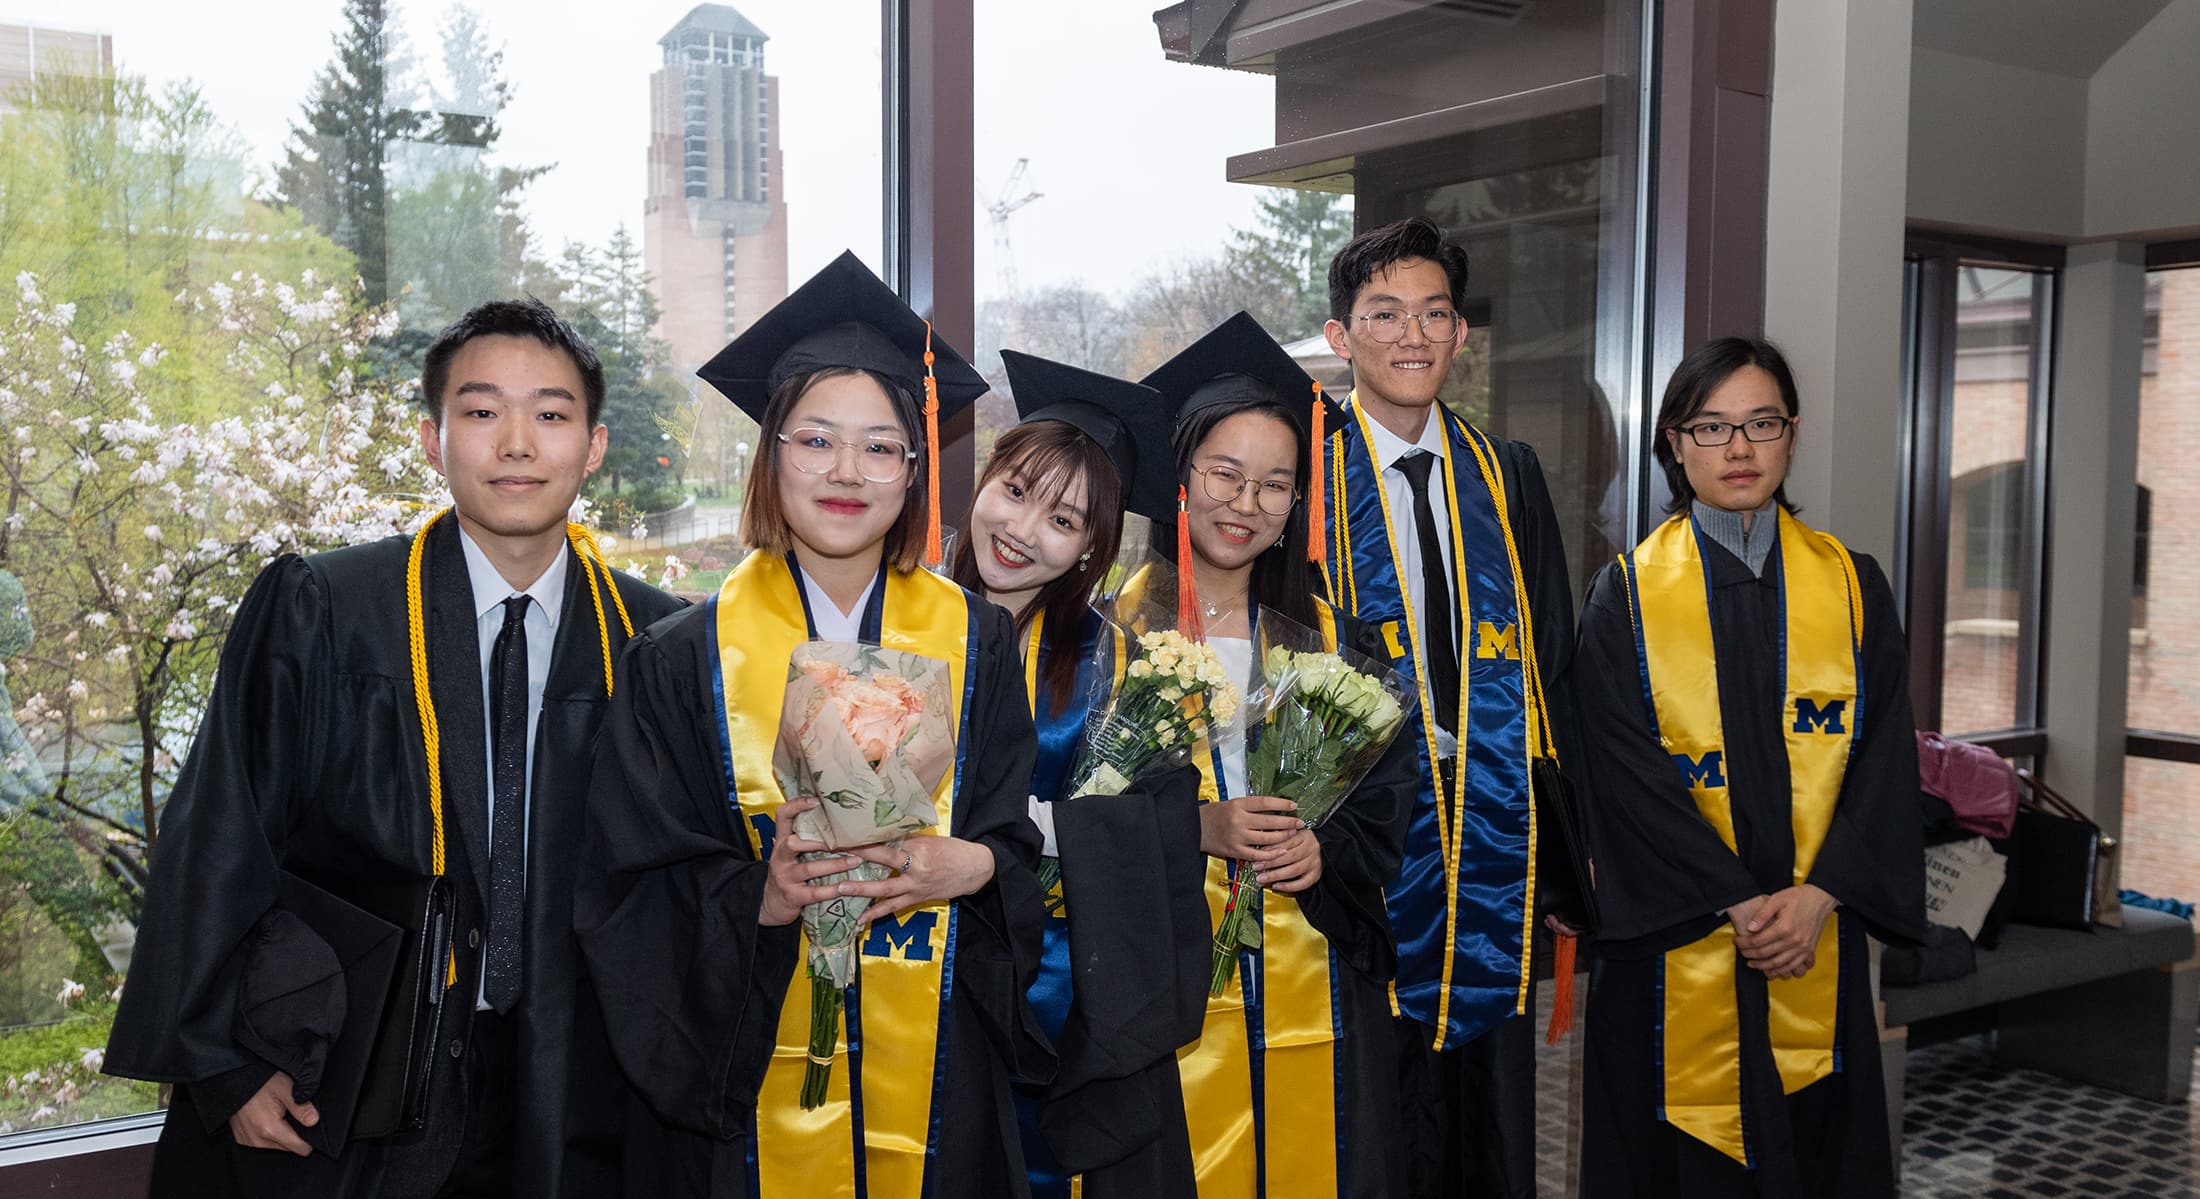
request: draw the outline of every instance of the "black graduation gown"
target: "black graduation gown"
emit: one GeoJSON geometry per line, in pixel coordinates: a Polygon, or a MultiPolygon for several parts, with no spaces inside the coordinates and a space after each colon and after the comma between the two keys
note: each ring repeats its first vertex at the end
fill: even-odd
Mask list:
{"type": "MultiPolygon", "coordinates": [[[[757,923],[768,866],[757,859],[729,798],[712,695],[719,671],[709,605],[675,614],[637,636],[625,653],[589,803],[589,831],[574,916],[619,1062],[646,1106],[630,1113],[626,1194],[649,1198],[749,1196],[748,1158],[756,1096],[771,1056],[785,993],[800,968],[800,926],[762,927],[757,923]]],[[[1006,614],[975,599],[979,637],[972,713],[962,731],[965,783],[955,805],[953,835],[988,847],[996,857],[995,879],[961,903],[950,1029],[934,1173],[948,1193],[1019,1196],[1027,1189],[1010,1089],[1011,1077],[1045,1082],[1054,1062],[1024,996],[1037,970],[1043,906],[1035,872],[1041,840],[1026,811],[1035,744],[1021,669],[1006,614]]]]}
{"type": "Polygon", "coordinates": [[[1090,1198],[1189,1199],[1196,1195],[1176,1060],[1177,1050],[1199,1038],[1205,1004],[1211,938],[1203,889],[1205,858],[1199,851],[1198,774],[1188,765],[1151,784],[1113,796],[1087,796],[1055,803],[1053,812],[1068,916],[1074,999],[1057,1046],[1061,1064],[1052,1085],[1039,1089],[1039,1129],[1064,1169],[1083,1174],[1082,1193],[1090,1198]]]}
{"type": "MultiPolygon", "coordinates": [[[[405,572],[410,539],[395,539],[269,564],[246,594],[224,646],[217,683],[163,818],[143,925],[104,1063],[108,1073],[178,1084],[154,1161],[152,1195],[395,1196],[431,1193],[449,1171],[464,1135],[463,1068],[437,1070],[428,1129],[404,1139],[350,1145],[339,1159],[242,1148],[232,1142],[226,1120],[275,1070],[239,1046],[232,1033],[246,938],[271,905],[283,869],[320,877],[426,875],[430,869],[431,816],[406,630],[405,572]]],[[[623,1089],[577,956],[569,903],[579,848],[584,787],[605,700],[597,619],[582,565],[569,548],[566,592],[538,726],[529,817],[523,992],[516,1010],[515,1194],[599,1195],[619,1173],[621,1127],[599,1104],[623,1089]]],[[[487,739],[473,595],[454,517],[431,530],[422,573],[432,689],[442,733],[447,855],[462,930],[485,925],[487,862],[487,739]]],[[[613,574],[636,627],[674,610],[680,602],[635,578],[613,574]]],[[[445,1038],[465,1038],[480,955],[460,952],[455,1023],[446,1018],[445,1038]]],[[[604,604],[614,654],[626,639],[606,594],[604,604]]]]}
{"type": "Polygon", "coordinates": [[[1864,934],[1908,944],[1924,933],[1923,878],[1913,723],[1907,689],[1905,639],[1889,584],[1870,556],[1853,555],[1864,596],[1865,642],[1861,657],[1864,716],[1827,836],[1809,877],[1840,903],[1839,1072],[1783,1099],[1769,1051],[1764,976],[1744,966],[1739,972],[1744,1105],[1756,1170],[1750,1170],[1659,1120],[1661,997],[1658,953],[1701,939],[1729,905],[1790,886],[1793,858],[1788,767],[1780,723],[1783,701],[1778,547],[1760,578],[1714,543],[1704,549],[1714,592],[1711,609],[1738,854],[1698,814],[1674,764],[1649,728],[1626,589],[1616,563],[1599,573],[1583,610],[1577,676],[1584,735],[1594,748],[1582,796],[1596,854],[1596,880],[1603,923],[1588,1005],[1581,1193],[1588,1198],[1890,1196],[1895,1192],[1864,934]]]}

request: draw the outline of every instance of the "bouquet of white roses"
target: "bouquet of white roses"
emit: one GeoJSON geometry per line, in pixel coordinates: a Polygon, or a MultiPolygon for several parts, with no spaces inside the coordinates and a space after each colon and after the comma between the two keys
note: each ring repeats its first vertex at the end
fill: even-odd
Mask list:
{"type": "MultiPolygon", "coordinates": [[[[1404,688],[1396,672],[1359,654],[1329,647],[1314,633],[1262,607],[1257,628],[1261,683],[1255,700],[1264,713],[1249,739],[1246,757],[1247,793],[1288,799],[1307,828],[1319,827],[1386,751],[1404,723],[1404,688]]],[[[1251,864],[1237,863],[1230,895],[1215,937],[1211,994],[1221,994],[1235,968],[1239,948],[1260,948],[1259,873],[1251,864]]]]}
{"type": "MultiPolygon", "coordinates": [[[[794,834],[839,850],[895,841],[938,823],[934,792],[954,757],[950,673],[946,662],[862,643],[806,642],[792,652],[773,767],[784,795],[815,796],[821,804],[796,816],[794,834]]],[[[845,989],[857,979],[857,920],[871,901],[864,897],[836,896],[805,905],[801,914],[813,991],[809,1059],[800,1103],[806,1111],[822,1103],[839,1040],[839,1021],[845,989]]],[[[851,858],[851,869],[815,880],[817,884],[884,879],[890,868],[851,858]]],[[[835,856],[812,852],[804,860],[835,856]]]]}
{"type": "Polygon", "coordinates": [[[1090,727],[1067,796],[1119,794],[1149,771],[1174,768],[1190,760],[1190,753],[1217,728],[1234,720],[1241,700],[1212,650],[1174,630],[1151,629],[1136,636],[1134,651],[1104,715],[1090,727]]]}

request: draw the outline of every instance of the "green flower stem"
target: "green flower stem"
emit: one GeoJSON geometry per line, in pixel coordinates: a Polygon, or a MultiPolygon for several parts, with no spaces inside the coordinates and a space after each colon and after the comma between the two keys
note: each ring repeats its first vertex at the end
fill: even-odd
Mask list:
{"type": "Polygon", "coordinates": [[[836,1054],[843,997],[842,990],[826,979],[812,975],[812,1012],[809,1053],[800,1100],[801,1108],[806,1111],[814,1110],[824,1103],[833,1060],[836,1054]]]}

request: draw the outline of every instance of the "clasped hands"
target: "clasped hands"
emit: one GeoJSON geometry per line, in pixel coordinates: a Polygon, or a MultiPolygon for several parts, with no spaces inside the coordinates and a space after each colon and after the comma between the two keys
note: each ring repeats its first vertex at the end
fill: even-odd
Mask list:
{"type": "Polygon", "coordinates": [[[1800,978],[1815,965],[1815,951],[1826,919],[1837,904],[1833,896],[1813,884],[1805,883],[1729,906],[1725,914],[1734,927],[1736,948],[1748,965],[1772,979],[1800,978]]]}
{"type": "Polygon", "coordinates": [[[1310,825],[1291,813],[1296,807],[1291,801],[1275,797],[1249,796],[1200,805],[1200,849],[1207,855],[1243,862],[1258,869],[1260,884],[1286,894],[1303,892],[1318,882],[1324,870],[1320,845],[1310,825]]]}

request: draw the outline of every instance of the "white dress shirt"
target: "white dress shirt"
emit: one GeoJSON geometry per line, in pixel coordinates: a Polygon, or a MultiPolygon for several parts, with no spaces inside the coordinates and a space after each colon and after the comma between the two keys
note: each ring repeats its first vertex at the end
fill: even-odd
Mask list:
{"type": "MultiPolygon", "coordinates": [[[[1425,645],[1430,617],[1425,598],[1421,554],[1411,487],[1398,462],[1412,453],[1431,453],[1444,461],[1430,472],[1430,504],[1437,519],[1437,540],[1445,556],[1444,576],[1457,582],[1446,501],[1452,480],[1446,436],[1439,411],[1432,407],[1418,440],[1410,443],[1393,433],[1370,415],[1367,421],[1372,459],[1383,464],[1382,477],[1394,531],[1392,544],[1398,581],[1410,600],[1417,626],[1414,630],[1416,644],[1425,645]],[[1444,491],[1440,494],[1435,485],[1440,477],[1444,491]]],[[[1452,611],[1446,615],[1463,676],[1467,669],[1458,628],[1459,597],[1454,595],[1452,611]]],[[[1446,758],[1457,755],[1457,738],[1439,727],[1436,732],[1439,755],[1446,758]]]]}
{"type": "Polygon", "coordinates": [[[862,620],[873,590],[879,585],[877,575],[858,598],[850,611],[843,612],[822,587],[805,572],[797,568],[808,600],[809,615],[815,630],[816,640],[832,642],[852,642],[862,640],[861,633],[862,620]]]}
{"type": "MultiPolygon", "coordinates": [[[[463,527],[459,530],[474,600],[483,690],[483,726],[493,740],[490,665],[495,640],[504,622],[504,600],[522,593],[532,600],[523,619],[527,650],[526,764],[521,793],[531,798],[531,780],[540,712],[564,597],[568,555],[562,546],[550,567],[526,589],[517,589],[507,582],[463,527]]],[[[489,827],[493,829],[496,791],[495,753],[489,753],[488,802],[489,827]]],[[[485,988],[486,968],[477,987],[477,1010],[488,1007],[480,989],[485,988]]],[[[525,859],[529,818],[522,812],[522,863],[525,859]]]]}

